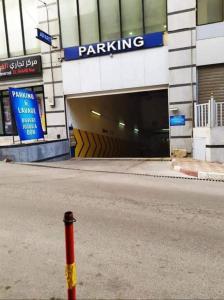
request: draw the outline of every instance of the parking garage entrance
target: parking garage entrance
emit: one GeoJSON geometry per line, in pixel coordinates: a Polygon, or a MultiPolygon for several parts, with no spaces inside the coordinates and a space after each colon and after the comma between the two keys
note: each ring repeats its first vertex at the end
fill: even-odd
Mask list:
{"type": "Polygon", "coordinates": [[[67,113],[71,144],[73,151],[73,156],[78,157],[145,157],[170,157],[169,132],[168,95],[167,90],[160,90],[158,91],[150,91],[111,95],[95,96],[83,98],[67,98],[67,113]]]}

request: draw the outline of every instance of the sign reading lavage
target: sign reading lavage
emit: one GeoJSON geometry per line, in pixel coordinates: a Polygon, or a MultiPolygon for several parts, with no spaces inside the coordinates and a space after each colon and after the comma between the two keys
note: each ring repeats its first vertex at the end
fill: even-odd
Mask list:
{"type": "Polygon", "coordinates": [[[31,91],[24,89],[13,88],[9,88],[9,91],[12,111],[14,115],[18,133],[21,141],[27,140],[40,139],[44,138],[43,130],[42,128],[37,99],[35,93],[31,91]]]}
{"type": "Polygon", "coordinates": [[[186,121],[185,115],[176,115],[174,116],[170,116],[170,126],[183,126],[185,125],[186,121]]]}
{"type": "Polygon", "coordinates": [[[113,54],[125,52],[151,48],[163,46],[163,32],[155,32],[157,33],[152,33],[141,36],[130,37],[122,39],[93,44],[74,47],[65,48],[64,50],[65,60],[67,61],[93,57],[113,54]]]}
{"type": "Polygon", "coordinates": [[[16,77],[17,78],[21,77],[19,78],[30,76],[38,76],[42,75],[42,69],[41,56],[30,56],[32,57],[27,57],[15,59],[9,59],[2,61],[0,61],[0,81],[12,79],[16,77]]]}

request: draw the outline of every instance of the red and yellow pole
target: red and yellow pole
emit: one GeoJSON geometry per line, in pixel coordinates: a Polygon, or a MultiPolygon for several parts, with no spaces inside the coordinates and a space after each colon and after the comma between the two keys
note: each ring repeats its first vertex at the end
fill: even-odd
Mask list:
{"type": "Polygon", "coordinates": [[[67,211],[69,212],[65,212],[64,216],[65,230],[65,236],[66,256],[66,264],[65,273],[67,282],[67,286],[68,300],[76,300],[76,286],[77,282],[76,269],[75,261],[74,244],[74,228],[73,224],[76,220],[74,219],[73,214],[71,211],[67,211]]]}

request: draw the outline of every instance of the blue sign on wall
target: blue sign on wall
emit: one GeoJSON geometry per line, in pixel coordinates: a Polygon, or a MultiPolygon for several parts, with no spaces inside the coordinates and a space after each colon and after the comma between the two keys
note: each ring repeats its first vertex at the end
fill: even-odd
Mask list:
{"type": "Polygon", "coordinates": [[[130,37],[118,40],[110,41],[99,43],[93,44],[74,47],[65,48],[64,51],[65,60],[67,61],[93,57],[98,56],[108,55],[118,53],[150,48],[163,46],[163,32],[158,32],[156,33],[152,33],[141,36],[130,37]]]}
{"type": "Polygon", "coordinates": [[[37,29],[37,34],[36,38],[51,46],[52,44],[52,38],[53,40],[52,36],[47,33],[43,31],[38,28],[37,29]]]}
{"type": "Polygon", "coordinates": [[[184,126],[186,122],[185,115],[177,115],[173,116],[170,116],[170,126],[184,126]]]}
{"type": "Polygon", "coordinates": [[[40,139],[44,138],[39,111],[38,102],[35,93],[31,91],[24,89],[13,88],[9,88],[9,91],[12,111],[14,115],[16,123],[17,129],[19,135],[21,140],[25,140],[40,139]]]}

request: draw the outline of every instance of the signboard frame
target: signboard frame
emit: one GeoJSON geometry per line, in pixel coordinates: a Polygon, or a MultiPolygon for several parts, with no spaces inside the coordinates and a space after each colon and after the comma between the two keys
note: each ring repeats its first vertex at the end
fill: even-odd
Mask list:
{"type": "Polygon", "coordinates": [[[172,115],[174,116],[170,116],[170,126],[185,126],[186,122],[186,118],[185,115],[172,115]]]}
{"type": "Polygon", "coordinates": [[[154,32],[156,33],[151,33],[143,35],[135,36],[129,36],[131,37],[116,40],[86,45],[81,45],[81,46],[65,48],[64,51],[64,55],[65,61],[75,60],[94,57],[101,56],[109,55],[119,53],[123,53],[143,49],[147,49],[156,47],[160,47],[164,45],[163,36],[164,32],[154,32]]]}
{"type": "Polygon", "coordinates": [[[37,34],[36,38],[45,43],[49,45],[50,46],[52,46],[52,41],[54,38],[49,34],[38,28],[36,28],[37,30],[37,34]]]}
{"type": "Polygon", "coordinates": [[[8,59],[0,61],[0,81],[8,80],[16,78],[21,78],[29,76],[41,76],[42,74],[42,62],[41,57],[40,55],[36,55],[34,56],[30,56],[14,59],[8,59]]]}
{"type": "Polygon", "coordinates": [[[21,141],[34,140],[44,139],[44,131],[43,131],[39,112],[38,101],[35,92],[29,90],[17,88],[9,88],[9,94],[10,98],[11,110],[15,120],[17,131],[21,141]]]}

